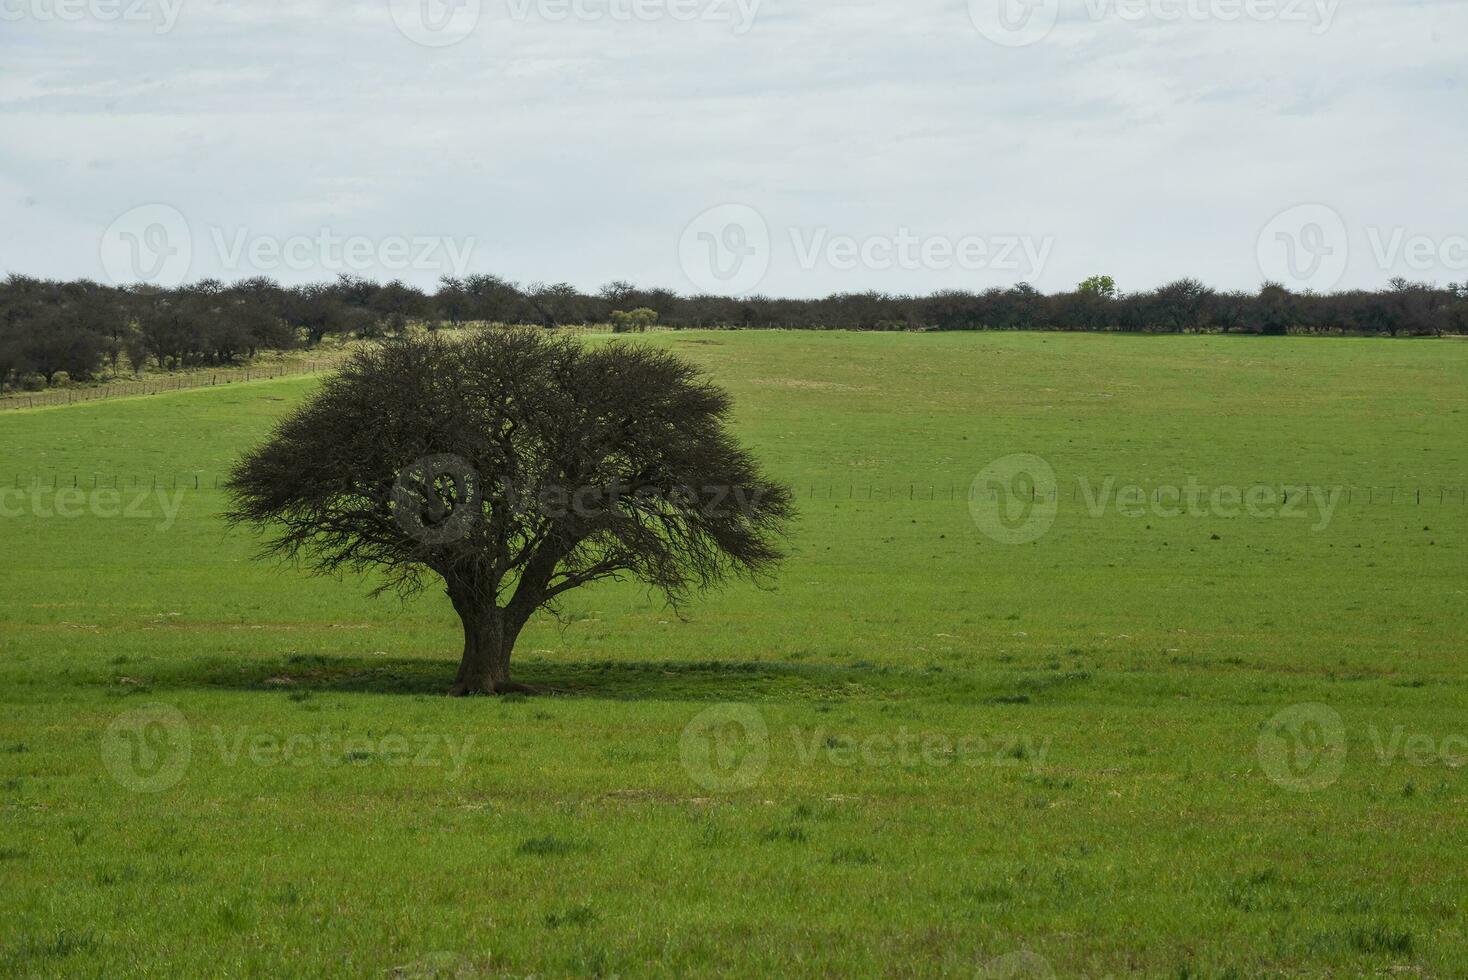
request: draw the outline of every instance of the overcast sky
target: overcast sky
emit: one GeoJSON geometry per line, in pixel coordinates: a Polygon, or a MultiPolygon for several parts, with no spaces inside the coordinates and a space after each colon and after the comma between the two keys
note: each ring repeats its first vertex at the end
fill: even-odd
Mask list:
{"type": "Polygon", "coordinates": [[[808,296],[855,290],[918,292],[1030,282],[1050,292],[1106,272],[1126,291],[1192,275],[1219,287],[1252,289],[1268,277],[1302,288],[1378,287],[1394,274],[1443,283],[1468,279],[1468,2],[1334,0],[1058,0],[661,0],[293,0],[0,0],[0,273],[164,281],[263,274],[294,283],[349,271],[432,286],[444,273],[489,271],[521,282],[566,281],[589,290],[615,278],[680,290],[808,296]]]}

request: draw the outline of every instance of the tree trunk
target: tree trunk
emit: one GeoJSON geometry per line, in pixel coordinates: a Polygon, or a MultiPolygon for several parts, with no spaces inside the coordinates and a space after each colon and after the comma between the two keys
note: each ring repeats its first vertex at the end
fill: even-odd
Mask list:
{"type": "Polygon", "coordinates": [[[495,694],[499,684],[508,682],[508,655],[495,624],[479,621],[473,616],[463,618],[464,646],[461,662],[451,694],[457,696],[476,694],[495,694]]]}
{"type": "Polygon", "coordinates": [[[449,692],[451,696],[466,696],[482,694],[527,693],[532,689],[510,682],[509,668],[512,651],[520,629],[504,611],[497,608],[475,609],[455,601],[463,623],[464,647],[461,663],[454,685],[449,692]]]}

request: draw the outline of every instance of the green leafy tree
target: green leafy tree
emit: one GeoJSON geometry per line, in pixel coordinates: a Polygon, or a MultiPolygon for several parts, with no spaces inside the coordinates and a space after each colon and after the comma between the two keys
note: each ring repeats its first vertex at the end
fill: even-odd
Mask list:
{"type": "Polygon", "coordinates": [[[1077,288],[1077,292],[1106,299],[1112,299],[1116,297],[1117,292],[1114,280],[1110,275],[1093,275],[1080,283],[1077,288]]]}
{"type": "Polygon", "coordinates": [[[658,315],[656,311],[645,307],[627,311],[616,310],[610,314],[614,333],[621,333],[632,332],[641,333],[657,323],[658,315]]]}
{"type": "Polygon", "coordinates": [[[266,553],[302,561],[319,572],[376,572],[380,592],[414,593],[436,575],[462,621],[465,648],[451,694],[500,693],[522,689],[510,681],[511,651],[530,616],[570,590],[600,580],[630,577],[648,584],[676,604],[733,576],[760,577],[782,561],[780,541],[793,514],[790,489],[763,476],[757,463],[728,432],[729,398],[685,361],[666,351],[622,343],[587,346],[530,329],[495,329],[453,343],[439,335],[399,339],[359,352],[309,400],[237,464],[230,479],[231,521],[260,528],[269,538],[266,553]]]}

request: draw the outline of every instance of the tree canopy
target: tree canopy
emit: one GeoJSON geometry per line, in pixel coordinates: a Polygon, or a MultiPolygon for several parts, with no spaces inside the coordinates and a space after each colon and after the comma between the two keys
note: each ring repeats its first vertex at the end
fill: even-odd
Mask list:
{"type": "Polygon", "coordinates": [[[729,432],[730,398],[682,358],[650,346],[617,342],[589,345],[534,329],[495,329],[456,342],[437,336],[392,340],[359,353],[236,465],[228,485],[234,502],[229,519],[264,531],[267,553],[299,561],[320,572],[371,572],[381,577],[376,592],[414,593],[438,577],[464,625],[465,649],[452,694],[512,691],[508,667],[515,640],[531,615],[571,589],[603,579],[632,576],[650,585],[675,605],[732,577],[760,578],[776,568],[793,510],[789,488],[769,479],[729,432]]]}

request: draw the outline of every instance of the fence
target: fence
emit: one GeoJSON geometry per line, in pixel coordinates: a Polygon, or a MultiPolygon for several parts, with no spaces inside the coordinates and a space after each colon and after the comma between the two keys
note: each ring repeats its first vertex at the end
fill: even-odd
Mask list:
{"type": "Polygon", "coordinates": [[[224,369],[205,372],[192,372],[96,386],[64,389],[31,394],[8,395],[0,399],[0,410],[50,407],[84,403],[122,397],[159,394],[242,382],[271,380],[288,376],[315,374],[325,366],[321,361],[308,361],[291,364],[267,365],[236,369],[224,369]]]}
{"type": "MultiPolygon", "coordinates": [[[[971,482],[925,480],[905,483],[875,483],[835,482],[801,483],[793,487],[797,500],[843,502],[950,502],[1000,501],[996,489],[981,494],[971,482]]],[[[1281,489],[1286,504],[1293,495],[1335,494],[1345,504],[1439,506],[1468,504],[1468,485],[1396,485],[1292,484],[1275,481],[1255,481],[1235,484],[1203,486],[1199,489],[1210,492],[1218,486],[1243,487],[1261,486],[1281,489]]],[[[0,479],[0,488],[42,491],[112,489],[218,490],[225,479],[223,475],[192,473],[177,474],[59,473],[44,474],[13,474],[10,480],[0,479]]],[[[1044,494],[1031,490],[1032,501],[1086,503],[1085,491],[1076,485],[1068,489],[1053,489],[1044,494]]],[[[1175,487],[1148,490],[1144,498],[1150,502],[1164,502],[1164,491],[1170,495],[1175,487]]]]}
{"type": "MultiPolygon", "coordinates": [[[[1345,503],[1391,504],[1468,503],[1468,485],[1326,485],[1281,483],[1277,481],[1255,481],[1225,485],[1237,488],[1259,486],[1279,488],[1286,503],[1292,495],[1342,494],[1345,503]]],[[[999,500],[998,490],[990,489],[986,495],[978,493],[974,484],[925,482],[891,486],[874,484],[806,484],[795,487],[797,499],[878,501],[999,500]]],[[[1043,493],[1031,487],[1029,498],[1035,502],[1085,502],[1085,491],[1078,485],[1067,490],[1056,488],[1043,493]]],[[[1162,503],[1164,494],[1179,488],[1171,486],[1145,490],[1145,501],[1162,503]]],[[[1203,485],[1198,489],[1210,492],[1219,485],[1203,485]]]]}
{"type": "MultiPolygon", "coordinates": [[[[181,372],[164,376],[150,376],[142,379],[32,393],[12,393],[0,395],[0,411],[73,405],[116,398],[158,394],[240,382],[269,380],[287,376],[313,374],[331,367],[329,362],[318,359],[294,364],[256,365],[246,368],[229,368],[181,372]]],[[[557,328],[560,333],[588,334],[604,334],[612,332],[611,325],[574,325],[557,328]]],[[[654,325],[645,332],[664,332],[672,329],[654,325]]]]}

